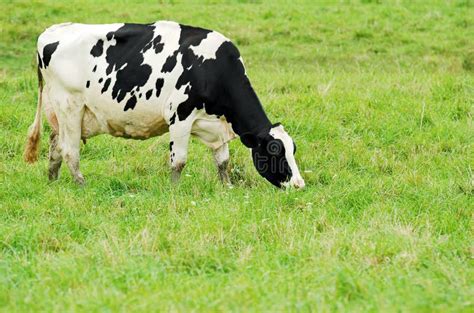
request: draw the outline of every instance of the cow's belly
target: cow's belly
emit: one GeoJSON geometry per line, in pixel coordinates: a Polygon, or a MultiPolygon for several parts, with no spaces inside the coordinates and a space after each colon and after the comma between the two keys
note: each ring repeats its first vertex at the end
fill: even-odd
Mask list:
{"type": "Polygon", "coordinates": [[[116,137],[120,137],[136,139],[146,139],[152,137],[159,136],[169,131],[169,127],[163,118],[157,118],[156,120],[151,120],[145,125],[141,125],[135,122],[125,123],[120,120],[111,119],[107,121],[108,133],[116,137]]]}
{"type": "Polygon", "coordinates": [[[108,101],[102,98],[104,101],[100,103],[93,101],[86,103],[82,125],[82,138],[89,138],[101,134],[109,134],[116,137],[120,137],[136,139],[145,139],[156,136],[159,136],[169,131],[169,126],[164,117],[160,109],[161,106],[157,105],[144,104],[136,107],[134,110],[123,111],[123,105],[108,101]]]}

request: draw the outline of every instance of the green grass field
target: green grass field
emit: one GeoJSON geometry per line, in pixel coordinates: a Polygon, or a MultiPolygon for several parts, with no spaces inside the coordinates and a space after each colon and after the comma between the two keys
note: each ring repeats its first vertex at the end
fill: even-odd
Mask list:
{"type": "Polygon", "coordinates": [[[50,2],[2,1],[0,14],[0,312],[33,311],[255,311],[349,311],[474,312],[473,196],[474,192],[474,6],[472,1],[412,2],[371,1],[316,4],[312,1],[283,2],[267,1],[200,1],[176,4],[164,1],[136,4],[131,1],[50,2]],[[83,188],[76,186],[65,166],[59,182],[47,183],[48,127],[45,123],[39,163],[27,166],[21,158],[27,130],[36,111],[37,85],[35,66],[35,44],[37,36],[49,25],[67,21],[87,23],[129,22],[151,22],[163,19],[219,30],[235,42],[244,58],[249,76],[272,122],[282,122],[298,144],[297,159],[308,188],[304,190],[277,190],[258,175],[244,146],[237,139],[231,143],[231,175],[235,188],[221,186],[210,152],[197,139],[191,142],[188,162],[179,186],[171,185],[168,161],[168,135],[142,142],[99,135],[81,147],[81,165],[88,184],[83,188]]]}

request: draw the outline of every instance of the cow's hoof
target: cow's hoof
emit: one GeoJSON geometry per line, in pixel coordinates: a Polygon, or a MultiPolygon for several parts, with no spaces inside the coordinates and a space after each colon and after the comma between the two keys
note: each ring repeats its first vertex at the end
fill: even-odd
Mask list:
{"type": "Polygon", "coordinates": [[[174,184],[178,184],[180,179],[181,173],[182,172],[172,171],[171,176],[171,182],[174,184]]]}
{"type": "Polygon", "coordinates": [[[173,167],[172,166],[171,173],[171,179],[172,183],[176,183],[175,184],[179,182],[183,168],[184,168],[184,163],[180,164],[179,164],[173,167]]]}
{"type": "Polygon", "coordinates": [[[82,187],[85,186],[85,180],[82,176],[80,177],[76,177],[75,179],[75,183],[80,186],[82,187]]]}

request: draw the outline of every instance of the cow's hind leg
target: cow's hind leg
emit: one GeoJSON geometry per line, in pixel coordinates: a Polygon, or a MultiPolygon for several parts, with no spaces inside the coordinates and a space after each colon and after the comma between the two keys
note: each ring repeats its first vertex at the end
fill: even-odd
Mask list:
{"type": "Polygon", "coordinates": [[[73,96],[67,94],[58,105],[59,109],[55,111],[58,113],[59,135],[59,148],[63,159],[66,163],[73,177],[74,181],[80,185],[84,185],[85,181],[83,176],[79,169],[81,132],[81,128],[84,111],[84,104],[73,96]]]}
{"type": "Polygon", "coordinates": [[[48,175],[50,181],[52,181],[57,180],[62,162],[62,157],[60,149],[58,142],[58,134],[53,130],[50,136],[49,162],[49,166],[48,175]]]}
{"type": "Polygon", "coordinates": [[[60,144],[60,148],[62,156],[68,167],[75,182],[80,185],[83,185],[85,182],[84,178],[79,168],[80,154],[80,146],[81,134],[80,121],[77,121],[77,117],[67,119],[71,123],[68,128],[68,126],[62,127],[60,123],[60,132],[59,136],[60,144]]]}
{"type": "Polygon", "coordinates": [[[214,159],[216,163],[220,179],[223,184],[231,184],[230,179],[228,174],[228,170],[227,170],[230,157],[228,145],[228,143],[225,143],[220,147],[216,149],[213,151],[214,159]]]}

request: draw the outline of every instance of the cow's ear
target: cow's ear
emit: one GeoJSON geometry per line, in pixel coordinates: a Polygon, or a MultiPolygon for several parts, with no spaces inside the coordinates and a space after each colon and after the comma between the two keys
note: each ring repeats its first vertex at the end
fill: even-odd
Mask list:
{"type": "Polygon", "coordinates": [[[274,124],[273,123],[272,128],[274,128],[280,126],[281,124],[282,123],[278,122],[274,124]]]}
{"type": "Polygon", "coordinates": [[[258,147],[259,143],[259,140],[257,136],[253,134],[249,133],[245,133],[246,134],[242,134],[240,137],[241,142],[247,147],[250,148],[254,148],[258,147]]]}

